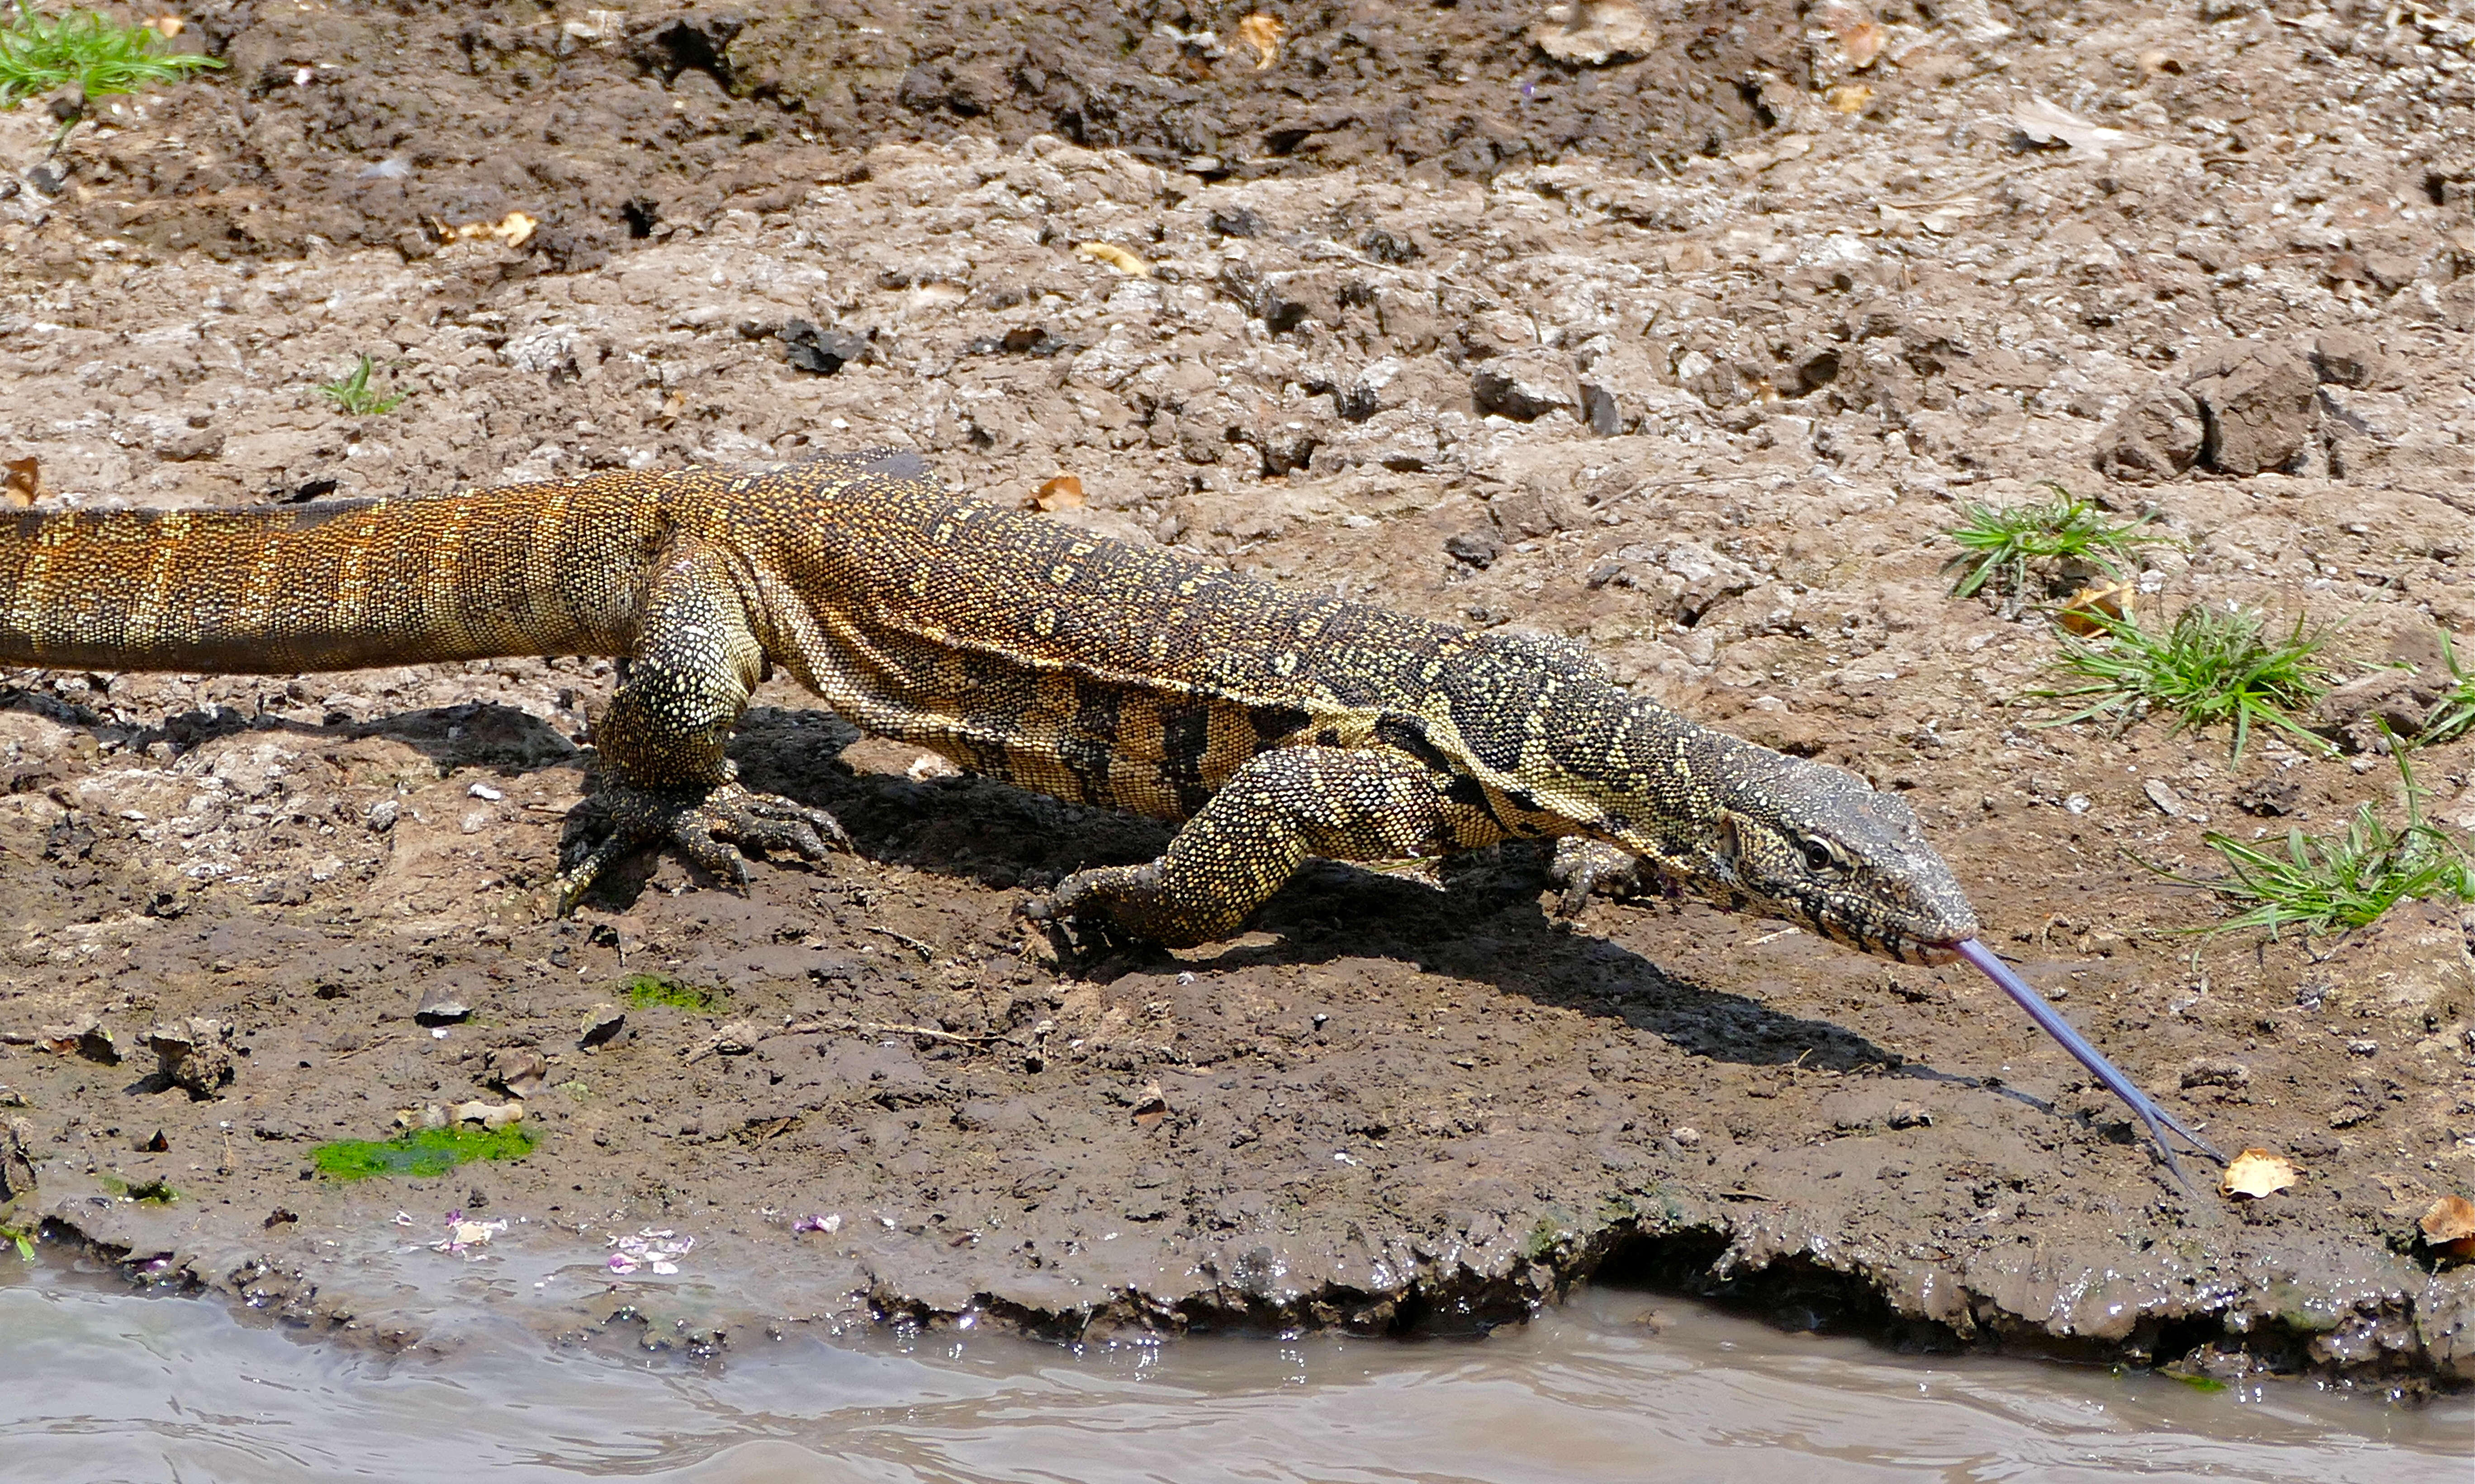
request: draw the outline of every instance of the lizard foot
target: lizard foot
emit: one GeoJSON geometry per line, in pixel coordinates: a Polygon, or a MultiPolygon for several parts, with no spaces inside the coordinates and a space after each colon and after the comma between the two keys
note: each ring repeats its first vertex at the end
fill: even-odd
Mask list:
{"type": "Polygon", "coordinates": [[[1579,836],[1559,838],[1549,871],[1551,881],[1562,890],[1557,912],[1566,918],[1579,915],[1593,893],[1622,899],[1640,895],[1653,888],[1639,858],[1609,844],[1579,836]]]}
{"type": "Polygon", "coordinates": [[[589,844],[556,879],[555,913],[568,916],[590,887],[616,862],[646,843],[667,842],[677,847],[689,860],[720,878],[743,887],[749,881],[743,852],[789,850],[811,862],[821,859],[835,848],[852,849],[847,834],[830,814],[780,796],[749,791],[733,782],[701,793],[671,792],[607,785],[593,799],[609,820],[605,834],[589,844]]]}
{"type": "Polygon", "coordinates": [[[1164,887],[1162,862],[1132,865],[1095,867],[1070,874],[1046,895],[1028,900],[1021,909],[1025,917],[1047,924],[1053,938],[1066,934],[1078,949],[1112,949],[1133,941],[1153,942],[1164,947],[1190,947],[1230,935],[1236,919],[1221,920],[1225,913],[1183,902],[1164,887]]]}

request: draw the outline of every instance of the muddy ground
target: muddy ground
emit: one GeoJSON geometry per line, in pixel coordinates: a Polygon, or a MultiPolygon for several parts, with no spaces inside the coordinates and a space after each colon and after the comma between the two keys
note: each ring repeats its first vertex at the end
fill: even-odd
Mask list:
{"type": "MultiPolygon", "coordinates": [[[[1963,501],[2020,502],[2052,479],[2180,538],[2148,553],[2138,612],[2231,601],[2334,625],[2338,678],[2475,648],[2475,155],[2466,20],[2368,5],[1893,4],[1862,18],[1762,3],[1586,12],[1641,55],[1539,32],[1543,11],[1369,3],[1291,8],[1272,64],[1235,37],[1240,9],[894,8],[202,7],[184,36],[233,66],[110,113],[38,182],[47,118],[0,115],[0,445],[61,508],[415,494],[625,466],[752,465],[874,444],[919,449],[952,485],[1017,505],[1063,473],[1089,494],[1055,519],[1437,618],[1578,637],[1624,681],[1740,735],[1853,767],[1915,803],[2002,948],[2136,1079],[2225,1147],[2279,1150],[2303,1178],[2256,1203],[2177,1188],[2106,1094],[1972,972],[1897,966],[1704,908],[1595,903],[1576,924],[1552,917],[1540,861],[1513,851],[1419,874],[1312,868],[1232,944],[1064,961],[1015,915],[1024,894],[1081,864],[1149,857],[1163,832],[969,779],[767,688],[733,748],[749,779],[837,811],[857,854],[757,868],[745,895],[652,856],[565,922],[541,909],[610,667],[564,659],[270,680],[17,672],[6,693],[0,1127],[17,1123],[16,1218],[148,1274],[392,1345],[441,1335],[451,1293],[707,1344],[758,1321],[1014,1322],[1053,1334],[1332,1324],[1393,1331],[1498,1323],[1588,1277],[1644,1277],[1900,1339],[2416,1387],[2475,1376],[2475,1279],[2433,1262],[2414,1223],[2438,1195],[2475,1194],[2475,916],[2417,904],[2345,938],[2193,937],[2223,910],[2147,868],[2215,874],[2202,833],[2335,832],[2367,800],[2397,815],[2397,769],[2366,744],[2398,686],[2327,718],[2338,754],[2282,738],[2052,725],[2052,623],[1948,595],[1946,530],[1963,501]],[[312,1174],[312,1149],[481,1101],[531,1052],[531,1156],[430,1180],[341,1184],[312,1174]],[[199,1016],[230,1028],[233,1076],[167,1081],[147,1034],[199,1016]],[[404,404],[346,417],[315,391],[367,353],[404,404]],[[673,1275],[601,1265],[646,1229],[697,1239],[673,1275]],[[715,992],[711,1010],[624,1006],[640,973],[715,992]],[[454,1208],[512,1227],[462,1254],[430,1251],[454,1208]],[[515,211],[538,223],[523,241],[444,234],[515,211]]],[[[2416,754],[2431,817],[2475,830],[2475,742],[2416,754]]]]}

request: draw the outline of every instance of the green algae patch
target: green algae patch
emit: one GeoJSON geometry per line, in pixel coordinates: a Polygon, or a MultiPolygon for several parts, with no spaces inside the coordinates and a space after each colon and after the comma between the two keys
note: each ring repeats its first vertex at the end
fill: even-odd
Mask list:
{"type": "Polygon", "coordinates": [[[139,1203],[165,1205],[178,1203],[181,1197],[177,1189],[159,1178],[136,1181],[131,1181],[117,1175],[104,1174],[97,1177],[98,1182],[114,1196],[139,1203]]]}
{"type": "Polygon", "coordinates": [[[322,1174],[337,1180],[354,1180],[383,1176],[436,1177],[459,1165],[478,1160],[511,1160],[523,1158],[532,1151],[537,1140],[519,1124],[493,1131],[463,1128],[419,1130],[386,1141],[342,1140],[320,1145],[312,1153],[313,1165],[322,1174]]]}
{"type": "Polygon", "coordinates": [[[722,991],[694,985],[668,975],[653,973],[639,973],[628,978],[623,986],[623,993],[630,1005],[640,1009],[661,1006],[695,1013],[712,1013],[722,1009],[725,996],[722,991]]]}

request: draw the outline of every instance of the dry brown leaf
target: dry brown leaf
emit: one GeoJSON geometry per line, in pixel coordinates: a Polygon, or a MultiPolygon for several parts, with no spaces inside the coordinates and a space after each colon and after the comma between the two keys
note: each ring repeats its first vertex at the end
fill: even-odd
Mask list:
{"type": "Polygon", "coordinates": [[[1035,492],[1033,502],[1036,508],[1043,512],[1083,508],[1086,502],[1085,492],[1080,477],[1070,474],[1061,474],[1042,483],[1035,492]]]}
{"type": "Polygon", "coordinates": [[[1835,110],[1850,116],[1860,114],[1870,106],[1874,96],[1873,88],[1863,84],[1843,84],[1831,87],[1826,94],[1826,104],[1835,110]]]}
{"type": "Polygon", "coordinates": [[[41,497],[40,461],[33,455],[21,458],[10,459],[0,464],[6,471],[5,477],[0,477],[0,502],[19,508],[32,507],[41,497]]]}
{"type": "Polygon", "coordinates": [[[2107,619],[2120,622],[2127,619],[2136,595],[2136,587],[2126,582],[2093,583],[2071,596],[2056,616],[2056,621],[2069,632],[2083,637],[2090,637],[2107,630],[2107,619]]]}
{"type": "Polygon", "coordinates": [[[2444,1255],[2456,1258],[2475,1257],[2475,1204],[2461,1196],[2447,1195],[2437,1199],[2419,1221],[2425,1246],[2444,1255]]]}
{"type": "Polygon", "coordinates": [[[2229,1163],[2220,1183],[2221,1192],[2227,1195],[2258,1199],[2291,1187],[2299,1178],[2302,1169],[2291,1161],[2266,1149],[2246,1148],[2229,1163]]]}
{"type": "Polygon", "coordinates": [[[530,238],[538,225],[538,220],[520,210],[510,212],[498,222],[477,222],[450,225],[435,218],[430,219],[432,232],[442,243],[495,237],[502,239],[510,247],[521,247],[530,238]]]}
{"type": "Polygon", "coordinates": [[[1086,242],[1077,246],[1075,252],[1078,256],[1106,264],[1122,272],[1136,277],[1150,277],[1153,271],[1151,263],[1133,253],[1111,244],[1098,242],[1086,242]]]}
{"type": "Polygon", "coordinates": [[[1159,1083],[1154,1083],[1146,1085],[1139,1096],[1131,1116],[1137,1127],[1147,1130],[1155,1127],[1164,1120],[1171,1109],[1159,1083]]]}
{"type": "Polygon", "coordinates": [[[1267,13],[1259,12],[1247,15],[1233,27],[1233,34],[1256,51],[1258,60],[1254,68],[1258,71],[1268,69],[1277,61],[1285,29],[1284,22],[1267,13]]]}

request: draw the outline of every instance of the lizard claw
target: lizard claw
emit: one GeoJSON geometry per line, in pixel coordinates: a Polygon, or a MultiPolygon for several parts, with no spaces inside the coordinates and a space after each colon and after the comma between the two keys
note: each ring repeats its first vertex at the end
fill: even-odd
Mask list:
{"type": "Polygon", "coordinates": [[[1567,836],[1558,839],[1549,872],[1551,881],[1563,891],[1557,907],[1558,914],[1567,917],[1579,916],[1592,893],[1619,898],[1640,895],[1647,888],[1640,859],[1613,845],[1580,836],[1567,836]]]}
{"type": "Polygon", "coordinates": [[[558,877],[553,899],[557,915],[569,915],[591,886],[617,861],[645,844],[664,840],[714,876],[744,888],[750,881],[743,852],[789,850],[808,861],[820,860],[835,848],[852,849],[850,838],[831,814],[780,796],[748,791],[733,781],[701,794],[672,793],[619,786],[604,788],[595,798],[609,817],[609,830],[584,849],[558,877]]]}

